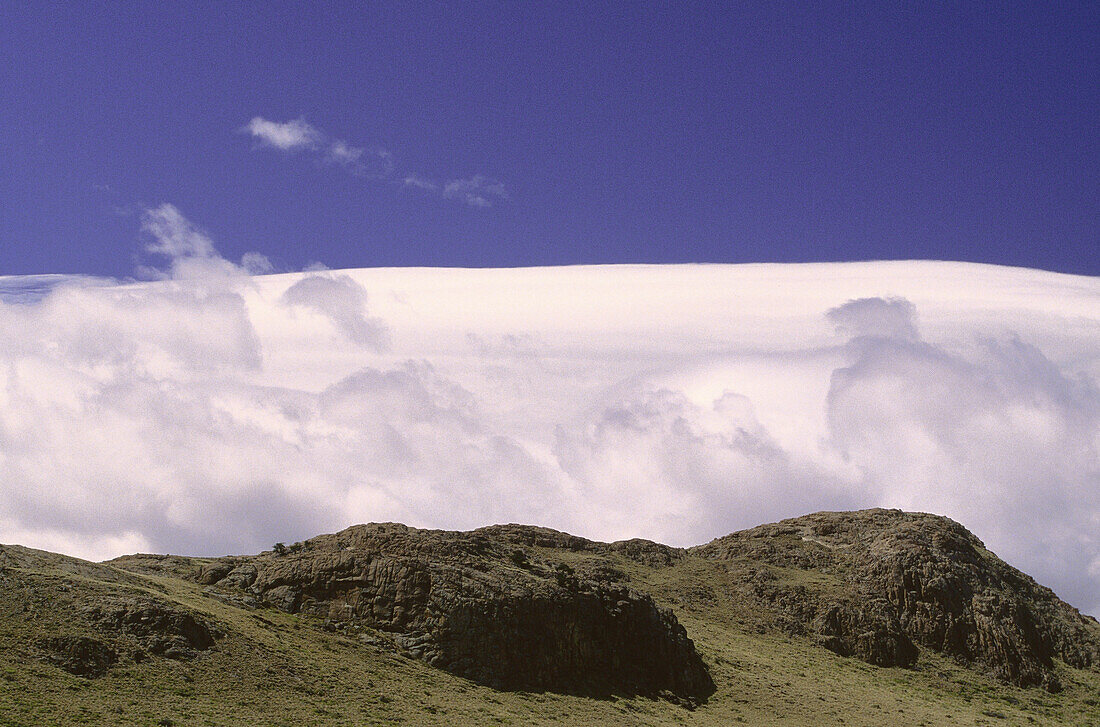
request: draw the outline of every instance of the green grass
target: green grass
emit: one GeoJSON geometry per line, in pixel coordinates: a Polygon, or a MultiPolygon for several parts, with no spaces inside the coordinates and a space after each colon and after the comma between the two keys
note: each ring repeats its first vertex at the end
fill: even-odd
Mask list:
{"type": "MultiPolygon", "coordinates": [[[[1065,691],[1059,694],[1008,686],[925,650],[913,670],[881,668],[834,655],[805,640],[762,630],[763,615],[749,611],[730,594],[737,587],[724,564],[689,556],[672,568],[650,568],[612,557],[613,565],[628,574],[631,584],[675,611],[711,670],[718,689],[707,703],[692,711],[665,701],[639,697],[594,699],[551,694],[495,691],[346,636],[321,630],[313,619],[270,610],[244,611],[208,599],[197,584],[166,575],[134,576],[108,569],[74,570],[61,561],[32,568],[6,568],[0,588],[0,725],[287,725],[585,725],[1051,725],[1100,726],[1100,674],[1058,666],[1065,691]],[[125,660],[102,678],[89,680],[70,675],[42,661],[32,645],[40,636],[81,630],[66,608],[117,590],[155,594],[214,619],[228,633],[215,648],[190,663],[154,658],[138,663],[125,660]]],[[[578,566],[604,556],[539,549],[538,558],[578,566]]],[[[815,576],[776,568],[777,576],[792,584],[815,576]]]]}

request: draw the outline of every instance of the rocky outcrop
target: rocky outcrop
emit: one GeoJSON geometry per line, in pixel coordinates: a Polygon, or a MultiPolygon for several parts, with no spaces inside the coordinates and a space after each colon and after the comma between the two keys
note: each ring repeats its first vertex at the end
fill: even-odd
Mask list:
{"type": "Polygon", "coordinates": [[[78,677],[98,678],[120,664],[145,661],[151,657],[190,661],[212,648],[225,632],[212,619],[170,599],[162,586],[145,578],[143,574],[162,575],[194,568],[191,560],[174,556],[140,555],[117,559],[110,564],[92,563],[71,557],[18,546],[0,545],[1,618],[14,618],[38,633],[34,639],[27,639],[28,653],[78,677]]]}
{"type": "Polygon", "coordinates": [[[139,646],[138,659],[144,653],[180,660],[190,660],[212,647],[217,637],[222,635],[220,630],[188,611],[150,599],[131,598],[127,599],[110,599],[85,609],[85,614],[89,621],[101,631],[111,635],[127,637],[139,646]]]}
{"type": "Polygon", "coordinates": [[[757,593],[763,601],[782,602],[780,595],[802,588],[798,609],[786,608],[828,649],[878,664],[908,666],[916,659],[916,644],[983,668],[1004,681],[1023,686],[1041,685],[1054,692],[1060,689],[1053,667],[1054,658],[1080,669],[1100,664],[1100,625],[989,552],[979,540],[959,524],[943,517],[890,510],[870,510],[850,513],[819,513],[739,532],[692,550],[705,557],[733,562],[751,561],[780,568],[818,573],[834,587],[809,588],[781,584],[757,593]]]}
{"type": "MultiPolygon", "coordinates": [[[[728,635],[781,633],[878,666],[914,667],[922,652],[935,651],[1011,684],[1058,690],[1061,664],[1100,671],[1100,625],[992,554],[961,525],[942,517],[883,509],[848,513],[819,513],[746,530],[685,551],[644,540],[601,543],[543,528],[503,524],[465,533],[419,530],[395,524],[357,526],[257,555],[210,559],[134,554],[101,565],[16,546],[0,546],[0,617],[20,626],[6,647],[84,678],[101,676],[120,663],[157,667],[163,659],[196,660],[226,635],[211,614],[233,609],[280,609],[360,643],[408,656],[493,688],[591,695],[659,695],[690,706],[705,700],[716,688],[690,637],[666,603],[728,635]],[[192,609],[199,594],[219,602],[192,609]],[[195,583],[165,584],[180,577],[195,583]]],[[[223,623],[276,625],[259,612],[223,623]]],[[[372,656],[341,639],[349,659],[372,656]]]]}
{"type": "Polygon", "coordinates": [[[106,644],[97,639],[81,636],[59,636],[40,639],[37,645],[44,654],[47,661],[71,674],[87,678],[96,678],[104,675],[118,659],[116,652],[106,644]]]}
{"type": "Polygon", "coordinates": [[[406,654],[493,688],[589,694],[662,694],[688,702],[702,701],[715,690],[709,673],[674,614],[626,586],[613,566],[575,569],[564,562],[550,562],[535,552],[539,547],[583,551],[600,544],[542,528],[500,526],[467,533],[419,530],[397,524],[358,526],[297,544],[280,555],[273,552],[249,559],[231,559],[207,565],[197,575],[198,580],[221,592],[245,591],[262,603],[291,613],[310,614],[339,629],[371,628],[386,632],[406,654]]]}

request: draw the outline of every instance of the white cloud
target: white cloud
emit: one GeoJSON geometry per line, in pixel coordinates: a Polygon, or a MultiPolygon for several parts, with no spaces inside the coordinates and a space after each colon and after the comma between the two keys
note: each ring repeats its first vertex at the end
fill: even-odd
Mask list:
{"type": "Polygon", "coordinates": [[[369,148],[351,146],[341,140],[335,140],[328,147],[328,159],[342,166],[350,172],[358,176],[377,178],[387,177],[394,171],[395,162],[392,154],[384,149],[378,148],[369,148]]]}
{"type": "Polygon", "coordinates": [[[19,484],[0,488],[0,539],[102,558],[133,549],[198,553],[247,552],[363,521],[398,520],[421,526],[465,528],[501,521],[536,522],[598,538],[641,536],[687,545],[757,523],[818,509],[889,506],[938,512],[962,521],[997,551],[1079,606],[1100,613],[1100,391],[1100,283],[1093,279],[975,265],[923,263],[793,266],[632,266],[502,270],[387,269],[248,276],[260,263],[222,261],[208,235],[163,205],[148,214],[149,244],[168,259],[171,278],[122,286],[76,279],[0,279],[0,482],[19,484]]]}
{"type": "Polygon", "coordinates": [[[77,275],[49,274],[41,275],[9,276],[0,276],[0,303],[19,304],[36,303],[40,301],[56,288],[64,286],[74,286],[79,287],[114,284],[114,280],[77,275]]]}
{"type": "Polygon", "coordinates": [[[146,209],[142,215],[142,230],[153,239],[145,245],[145,252],[168,259],[168,272],[156,267],[144,266],[138,270],[146,276],[155,279],[171,277],[180,280],[209,281],[231,277],[270,273],[274,269],[266,256],[256,252],[245,253],[239,266],[224,259],[217,250],[208,234],[192,223],[173,204],[163,203],[157,207],[146,209]]]}
{"type": "Polygon", "coordinates": [[[242,130],[250,134],[263,145],[275,148],[284,151],[315,149],[323,142],[324,136],[320,131],[301,118],[285,122],[273,122],[258,116],[252,119],[242,130]]]}
{"type": "Polygon", "coordinates": [[[344,140],[332,138],[303,119],[294,120],[282,123],[269,121],[260,117],[254,117],[243,129],[266,146],[285,151],[312,151],[318,160],[338,165],[355,175],[376,178],[388,177],[395,169],[395,161],[392,153],[380,147],[364,147],[351,144],[344,140]]]}
{"type": "Polygon", "coordinates": [[[437,192],[440,186],[435,182],[431,180],[413,173],[408,173],[402,179],[402,185],[405,187],[411,187],[429,192],[437,192]]]}
{"type": "Polygon", "coordinates": [[[471,206],[487,208],[492,206],[496,202],[509,199],[504,183],[481,175],[476,175],[467,179],[457,179],[449,181],[443,188],[443,197],[450,199],[456,199],[462,201],[471,206]]]}
{"type": "Polygon", "coordinates": [[[211,239],[183,216],[175,206],[165,203],[155,208],[147,209],[142,216],[142,230],[153,236],[153,241],[145,245],[148,252],[171,258],[215,258],[217,254],[211,239]]]}
{"type": "Polygon", "coordinates": [[[918,339],[914,305],[907,300],[900,298],[883,299],[879,298],[865,298],[857,300],[853,300],[829,311],[827,317],[836,327],[838,332],[853,338],[868,337],[885,337],[913,341],[918,339]]]}
{"type": "Polygon", "coordinates": [[[758,421],[747,398],[729,391],[709,405],[694,404],[683,393],[641,385],[628,391],[624,397],[596,410],[589,418],[559,428],[555,453],[564,470],[581,485],[584,496],[609,538],[627,538],[642,530],[654,539],[688,546],[729,532],[734,524],[754,524],[826,508],[847,509],[858,505],[859,500],[829,468],[785,450],[758,421]],[[646,503],[638,508],[622,507],[625,500],[646,503]]]}
{"type": "Polygon", "coordinates": [[[401,179],[402,187],[418,189],[433,194],[441,194],[443,198],[459,201],[473,207],[488,208],[499,202],[509,198],[505,185],[501,182],[481,175],[476,175],[466,179],[451,180],[441,187],[435,181],[409,172],[401,179]]]}
{"type": "Polygon", "coordinates": [[[270,274],[274,272],[274,267],[268,258],[263,254],[256,252],[246,252],[242,257],[241,266],[249,275],[257,275],[270,274]]]}
{"type": "Polygon", "coordinates": [[[1085,579],[1091,561],[1100,550],[1100,538],[1090,523],[1100,512],[1100,391],[1090,378],[1063,371],[1038,348],[1015,337],[979,340],[964,356],[920,340],[912,333],[916,328],[887,321],[882,333],[852,340],[849,346],[850,364],[833,372],[827,407],[831,444],[863,473],[860,486],[877,501],[901,508],[949,512],[965,523],[979,524],[983,537],[996,543],[999,554],[1058,585],[1062,596],[1090,607],[1100,602],[1098,582],[1085,579]]]}
{"type": "Polygon", "coordinates": [[[361,147],[356,147],[349,145],[343,141],[337,140],[330,145],[329,150],[330,158],[338,163],[349,165],[354,165],[358,163],[365,153],[365,149],[361,147]]]}
{"type": "MultiPolygon", "coordinates": [[[[264,145],[285,151],[307,150],[314,152],[317,161],[338,165],[353,175],[376,179],[389,179],[397,169],[397,161],[391,152],[381,147],[365,147],[352,144],[344,140],[330,137],[302,119],[279,123],[256,116],[242,130],[250,134],[264,145]]],[[[448,181],[443,187],[428,178],[409,172],[401,173],[399,182],[402,187],[411,187],[466,203],[471,206],[486,208],[508,198],[505,184],[482,175],[448,181]]]]}
{"type": "Polygon", "coordinates": [[[385,325],[380,320],[366,317],[367,294],[365,290],[347,275],[330,276],[310,275],[299,280],[286,290],[281,299],[284,304],[309,308],[325,316],[344,334],[352,341],[369,349],[381,352],[388,348],[388,333],[385,325]]]}

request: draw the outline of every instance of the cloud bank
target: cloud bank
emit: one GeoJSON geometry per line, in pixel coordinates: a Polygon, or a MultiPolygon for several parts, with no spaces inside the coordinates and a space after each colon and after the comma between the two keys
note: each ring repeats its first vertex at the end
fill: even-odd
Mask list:
{"type": "Polygon", "coordinates": [[[999,553],[1087,611],[1100,614],[1100,286],[1094,279],[1023,270],[948,263],[728,266],[622,266],[503,270],[375,269],[250,276],[251,266],[222,260],[209,236],[168,205],[144,216],[149,253],[162,261],[162,279],[129,285],[58,278],[0,279],[0,539],[99,559],[137,550],[212,554],[253,551],[364,521],[397,520],[420,526],[467,528],[503,521],[534,522],[604,539],[642,536],[686,546],[769,520],[816,510],[887,506],[941,513],[962,521],[999,553]]]}

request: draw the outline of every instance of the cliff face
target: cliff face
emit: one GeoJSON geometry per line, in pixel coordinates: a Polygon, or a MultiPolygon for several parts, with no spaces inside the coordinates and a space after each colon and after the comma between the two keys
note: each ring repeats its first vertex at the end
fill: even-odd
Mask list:
{"type": "Polygon", "coordinates": [[[1021,686],[1041,685],[1054,692],[1061,689],[1052,665],[1055,657],[1078,669],[1100,665],[1100,624],[1059,600],[1054,593],[1000,560],[964,527],[944,517],[887,510],[872,510],[848,513],[819,513],[735,533],[693,550],[698,555],[726,562],[749,562],[827,577],[828,588],[772,584],[764,576],[753,597],[788,613],[826,648],[880,665],[910,666],[916,659],[919,645],[990,671],[997,678],[1021,686]]]}
{"type": "Polygon", "coordinates": [[[324,619],[328,627],[353,634],[366,627],[388,633],[397,649],[437,667],[496,688],[588,694],[661,694],[688,701],[703,701],[715,687],[691,640],[672,612],[658,607],[648,595],[635,592],[606,572],[579,573],[563,563],[551,564],[524,549],[524,544],[579,549],[597,546],[585,540],[541,529],[508,526],[467,533],[415,530],[398,524],[359,526],[298,544],[290,551],[242,559],[225,559],[204,567],[197,577],[218,598],[245,598],[292,613],[305,613],[324,619]]]}

